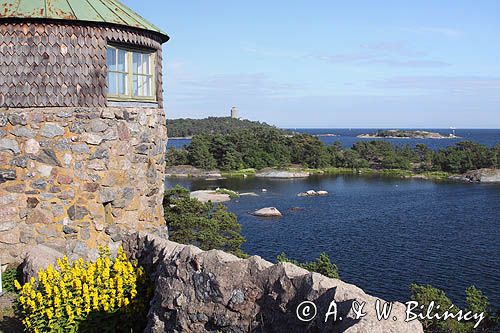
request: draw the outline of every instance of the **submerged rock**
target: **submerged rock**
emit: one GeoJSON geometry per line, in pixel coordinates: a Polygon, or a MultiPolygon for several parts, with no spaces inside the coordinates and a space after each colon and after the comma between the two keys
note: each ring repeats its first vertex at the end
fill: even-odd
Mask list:
{"type": "Polygon", "coordinates": [[[270,207],[266,208],[263,208],[256,211],[252,213],[252,215],[260,217],[282,217],[282,213],[276,208],[274,207],[270,207]]]}
{"type": "Polygon", "coordinates": [[[326,191],[320,191],[310,190],[306,192],[302,192],[297,195],[297,196],[301,197],[305,197],[310,196],[308,197],[321,196],[326,196],[330,194],[326,191]]]}

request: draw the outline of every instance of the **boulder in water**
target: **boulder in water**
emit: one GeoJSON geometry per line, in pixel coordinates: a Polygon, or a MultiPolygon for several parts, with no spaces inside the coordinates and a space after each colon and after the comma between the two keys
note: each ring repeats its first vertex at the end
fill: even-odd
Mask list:
{"type": "Polygon", "coordinates": [[[252,213],[252,215],[260,217],[282,217],[282,213],[276,208],[274,207],[270,207],[266,208],[263,208],[256,211],[252,213]]]}

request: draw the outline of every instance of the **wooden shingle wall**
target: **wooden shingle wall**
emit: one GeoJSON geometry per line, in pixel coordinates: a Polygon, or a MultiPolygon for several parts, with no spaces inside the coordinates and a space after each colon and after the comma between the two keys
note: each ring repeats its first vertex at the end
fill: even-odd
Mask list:
{"type": "Polygon", "coordinates": [[[120,43],[157,50],[158,58],[156,72],[158,105],[162,108],[162,82],[161,45],[160,38],[154,34],[132,28],[108,26],[63,24],[58,22],[49,23],[41,22],[5,22],[0,23],[0,107],[22,108],[27,107],[107,107],[106,95],[107,89],[106,47],[109,42],[120,43]]]}

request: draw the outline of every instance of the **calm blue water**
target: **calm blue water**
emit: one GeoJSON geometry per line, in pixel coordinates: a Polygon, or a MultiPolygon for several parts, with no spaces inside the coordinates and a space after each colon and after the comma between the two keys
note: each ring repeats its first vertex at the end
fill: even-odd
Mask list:
{"type": "MultiPolygon", "coordinates": [[[[423,143],[434,149],[444,148],[455,143],[466,140],[470,140],[492,147],[500,142],[500,129],[457,129],[455,134],[461,137],[460,139],[378,139],[391,142],[395,144],[403,145],[408,144],[415,145],[419,143],[423,143]]],[[[357,138],[358,135],[363,134],[376,132],[376,129],[291,129],[295,131],[314,135],[323,134],[336,134],[336,137],[319,137],[326,144],[331,144],[339,140],[345,148],[350,148],[356,141],[370,141],[374,139],[361,139],[357,138]]],[[[189,144],[190,140],[182,139],[170,139],[168,142],[168,147],[172,147],[179,148],[187,144],[189,144]]],[[[419,129],[437,132],[446,135],[451,133],[451,129],[419,129]]]]}
{"type": "Polygon", "coordinates": [[[247,241],[243,248],[247,253],[259,255],[272,262],[282,250],[291,258],[303,261],[314,259],[324,250],[338,264],[342,280],[358,285],[370,294],[390,300],[407,300],[410,296],[408,287],[411,283],[430,284],[444,290],[458,304],[462,306],[466,287],[473,284],[485,292],[494,306],[500,306],[500,185],[450,183],[436,183],[429,181],[350,176],[318,176],[303,180],[266,180],[251,178],[213,181],[197,180],[167,180],[166,187],[180,184],[193,190],[222,187],[242,192],[253,191],[259,193],[259,197],[243,197],[228,204],[229,210],[237,214],[247,241]],[[255,218],[247,213],[268,206],[274,206],[284,213],[283,219],[273,220],[255,218]],[[295,195],[308,189],[327,190],[332,194],[328,197],[302,198],[295,195]],[[293,207],[302,207],[303,211],[293,212],[293,207]],[[268,189],[269,193],[261,193],[262,188],[268,189]]]}

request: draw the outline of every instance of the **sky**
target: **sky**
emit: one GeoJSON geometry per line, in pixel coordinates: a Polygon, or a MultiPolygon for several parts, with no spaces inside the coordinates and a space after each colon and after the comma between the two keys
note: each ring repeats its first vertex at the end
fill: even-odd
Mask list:
{"type": "Polygon", "coordinates": [[[333,0],[188,0],[122,0],[129,6],[169,34],[171,40],[164,45],[164,75],[165,107],[167,118],[203,118],[209,116],[228,116],[232,106],[237,107],[242,118],[263,121],[285,128],[446,128],[500,128],[500,0],[490,0],[341,1],[333,0]]]}

